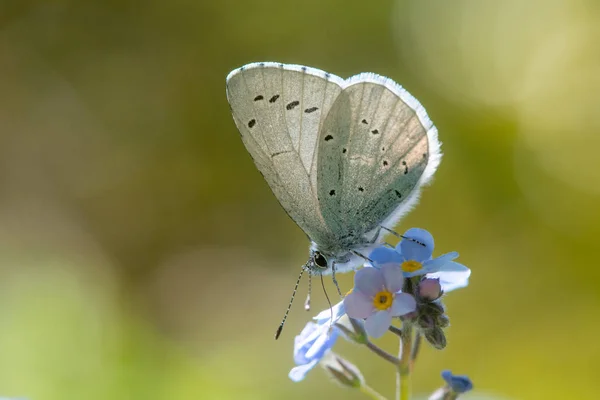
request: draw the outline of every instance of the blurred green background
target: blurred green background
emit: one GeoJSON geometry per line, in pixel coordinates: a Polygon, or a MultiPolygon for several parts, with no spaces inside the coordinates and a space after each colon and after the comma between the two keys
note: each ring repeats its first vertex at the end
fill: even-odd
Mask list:
{"type": "MultiPolygon", "coordinates": [[[[452,323],[447,350],[424,349],[415,371],[414,391],[427,394],[439,386],[442,368],[469,374],[479,390],[511,399],[598,399],[600,390],[598,337],[600,296],[597,248],[600,234],[600,24],[600,8],[596,0],[406,0],[204,1],[38,0],[0,3],[0,395],[45,399],[361,399],[361,394],[338,388],[317,368],[300,384],[289,382],[293,338],[310,317],[297,301],[280,341],[272,340],[308,247],[307,239],[281,209],[246,152],[233,123],[225,97],[225,77],[230,70],[253,61],[274,61],[309,65],[346,77],[366,70],[386,75],[402,84],[423,103],[440,132],[445,155],[433,185],[425,190],[420,205],[396,227],[400,231],[416,225],[434,233],[437,254],[457,250],[473,272],[470,286],[446,297],[452,323]]],[[[372,385],[388,396],[393,393],[394,371],[364,349],[340,342],[337,351],[358,365],[372,385]]],[[[315,312],[327,304],[317,289],[313,301],[315,312]]],[[[343,291],[352,287],[352,273],[339,278],[343,291]]],[[[390,338],[379,343],[394,352],[396,343],[390,338]]]]}

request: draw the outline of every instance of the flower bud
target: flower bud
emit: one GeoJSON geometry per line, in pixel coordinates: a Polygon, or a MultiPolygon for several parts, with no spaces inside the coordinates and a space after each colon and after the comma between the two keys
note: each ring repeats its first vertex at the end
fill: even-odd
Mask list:
{"type": "Polygon", "coordinates": [[[346,387],[355,388],[361,387],[364,383],[364,378],[357,367],[331,351],[329,355],[322,360],[320,364],[336,382],[346,387]]]}
{"type": "Polygon", "coordinates": [[[445,386],[437,390],[430,396],[428,400],[456,400],[460,395],[473,389],[472,381],[467,376],[461,375],[453,375],[450,371],[446,370],[441,373],[442,378],[445,380],[446,384],[445,386]]]}
{"type": "Polygon", "coordinates": [[[438,318],[436,317],[445,313],[445,311],[444,307],[442,303],[438,301],[434,302],[420,303],[419,309],[420,313],[425,314],[427,314],[435,318],[438,318]]]}
{"type": "Polygon", "coordinates": [[[419,316],[417,323],[420,328],[426,331],[429,330],[434,329],[436,325],[435,324],[435,319],[429,315],[425,314],[423,314],[419,316]]]}
{"type": "Polygon", "coordinates": [[[451,393],[456,395],[464,393],[469,391],[473,389],[473,384],[471,380],[467,376],[461,375],[453,375],[450,371],[446,370],[441,373],[442,378],[447,382],[447,386],[451,393]]]}
{"type": "Polygon", "coordinates": [[[440,350],[445,348],[447,343],[445,335],[441,328],[437,327],[423,332],[426,339],[429,343],[437,349],[440,350]]]}
{"type": "Polygon", "coordinates": [[[346,314],[333,325],[341,331],[348,340],[360,344],[366,344],[368,341],[368,337],[366,331],[364,327],[364,321],[348,317],[346,314]]]}
{"type": "Polygon", "coordinates": [[[450,325],[450,321],[448,317],[444,314],[441,315],[436,318],[436,325],[441,328],[445,328],[449,326],[450,325]]]}
{"type": "Polygon", "coordinates": [[[419,284],[418,291],[419,296],[425,300],[432,301],[436,300],[441,297],[442,293],[442,289],[441,287],[440,280],[436,278],[435,279],[431,278],[427,278],[422,280],[419,284]]]}

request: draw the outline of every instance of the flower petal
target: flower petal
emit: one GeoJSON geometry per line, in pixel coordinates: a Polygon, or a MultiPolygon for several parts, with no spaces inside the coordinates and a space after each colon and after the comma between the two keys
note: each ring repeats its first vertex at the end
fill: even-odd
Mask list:
{"type": "Polygon", "coordinates": [[[315,367],[319,361],[320,360],[314,360],[309,363],[292,368],[288,375],[291,380],[295,382],[298,382],[304,379],[307,373],[315,367]]]}
{"type": "Polygon", "coordinates": [[[404,282],[404,276],[402,270],[398,264],[387,264],[381,267],[381,272],[384,278],[385,286],[388,291],[395,293],[401,290],[404,282]]]}
{"type": "Polygon", "coordinates": [[[468,268],[461,264],[455,262],[451,262],[448,264],[458,264],[456,265],[452,265],[453,268],[458,269],[462,267],[462,270],[448,271],[442,271],[437,273],[431,274],[427,274],[427,277],[436,278],[440,278],[440,283],[444,292],[446,293],[459,288],[465,287],[468,285],[469,279],[471,272],[468,268]]]}
{"type": "Polygon", "coordinates": [[[343,301],[341,301],[335,305],[330,309],[328,308],[320,312],[317,316],[313,317],[313,320],[317,321],[318,324],[328,323],[332,322],[334,323],[342,317],[346,313],[343,301]],[[333,310],[333,322],[331,316],[333,310]]]}
{"type": "Polygon", "coordinates": [[[450,371],[446,370],[441,373],[442,378],[447,382],[448,386],[456,393],[464,393],[473,389],[473,384],[469,377],[464,375],[453,375],[450,371]]]}
{"type": "Polygon", "coordinates": [[[308,322],[303,329],[300,334],[295,337],[294,342],[294,361],[297,365],[301,365],[310,362],[306,357],[306,353],[320,335],[321,331],[320,326],[312,322],[308,322]]]}
{"type": "Polygon", "coordinates": [[[374,338],[378,338],[382,336],[388,329],[391,323],[392,319],[391,313],[386,310],[382,311],[379,311],[373,314],[366,319],[365,324],[365,328],[368,335],[374,338]]]}
{"type": "Polygon", "coordinates": [[[369,255],[369,259],[373,260],[373,266],[377,268],[384,264],[389,263],[393,263],[400,264],[404,260],[401,254],[400,254],[394,249],[383,246],[375,248],[369,255]]]}
{"type": "Polygon", "coordinates": [[[303,365],[322,358],[326,351],[333,347],[337,339],[339,332],[337,328],[331,329],[328,324],[316,324],[312,322],[308,322],[300,334],[294,338],[294,361],[296,365],[303,365]]]}
{"type": "Polygon", "coordinates": [[[416,310],[416,301],[413,296],[407,293],[399,293],[395,295],[395,297],[391,309],[391,316],[401,316],[407,314],[416,310]]]}
{"type": "Polygon", "coordinates": [[[368,297],[372,297],[384,288],[384,281],[382,273],[378,269],[366,267],[356,272],[354,279],[355,287],[354,291],[358,291],[368,297]]]}
{"type": "Polygon", "coordinates": [[[434,245],[434,240],[432,236],[428,231],[418,228],[411,228],[402,235],[408,239],[402,239],[395,249],[399,251],[406,260],[414,260],[420,262],[430,259],[433,253],[434,245]]]}
{"type": "Polygon", "coordinates": [[[366,318],[373,313],[374,307],[372,298],[366,296],[358,291],[354,291],[345,296],[343,301],[346,312],[348,316],[352,318],[359,319],[366,318]]]}
{"type": "Polygon", "coordinates": [[[440,268],[440,272],[444,271],[445,272],[462,272],[469,271],[471,270],[467,267],[457,262],[452,261],[448,261],[440,268]]]}
{"type": "Polygon", "coordinates": [[[452,252],[442,255],[431,260],[425,261],[423,264],[423,273],[433,273],[441,271],[446,270],[447,266],[452,260],[456,259],[459,255],[457,252],[452,252]]]}
{"type": "Polygon", "coordinates": [[[305,354],[306,359],[312,360],[316,359],[320,359],[324,356],[325,352],[332,348],[336,341],[339,334],[339,332],[337,328],[330,329],[329,326],[326,326],[321,333],[314,342],[307,350],[305,354]]]}

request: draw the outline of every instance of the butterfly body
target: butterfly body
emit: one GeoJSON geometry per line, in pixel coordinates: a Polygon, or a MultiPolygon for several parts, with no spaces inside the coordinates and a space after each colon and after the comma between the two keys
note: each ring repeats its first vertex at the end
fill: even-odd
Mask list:
{"type": "Polygon", "coordinates": [[[391,227],[418,202],[420,188],[429,181],[438,166],[441,156],[436,130],[419,102],[392,80],[370,73],[362,73],[346,80],[320,70],[308,67],[265,62],[249,64],[233,71],[227,76],[227,95],[234,119],[246,147],[257,167],[288,214],[308,236],[311,241],[309,260],[306,265],[309,269],[325,274],[352,270],[364,263],[363,255],[380,242],[385,231],[380,227],[391,227]]]}

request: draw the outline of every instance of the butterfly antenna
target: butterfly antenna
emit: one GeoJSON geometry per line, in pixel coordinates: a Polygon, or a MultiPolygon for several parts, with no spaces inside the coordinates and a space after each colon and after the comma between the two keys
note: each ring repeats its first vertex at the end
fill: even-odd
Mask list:
{"type": "Polygon", "coordinates": [[[390,229],[383,226],[380,227],[397,237],[403,239],[409,240],[418,244],[424,247],[426,247],[427,246],[423,243],[412,238],[411,238],[401,235],[394,231],[390,229]]]}
{"type": "Polygon", "coordinates": [[[320,274],[320,278],[323,290],[324,293],[329,306],[330,312],[330,329],[332,328],[333,324],[333,313],[332,306],[325,287],[322,274],[320,274]]]}
{"type": "Polygon", "coordinates": [[[305,264],[302,268],[300,273],[297,279],[293,292],[290,300],[281,323],[278,328],[275,335],[275,340],[277,340],[281,334],[285,323],[287,318],[293,302],[300,282],[303,274],[305,270],[308,267],[305,264]]]}
{"type": "Polygon", "coordinates": [[[311,302],[312,282],[312,273],[309,269],[308,274],[308,293],[305,302],[304,307],[306,311],[310,311],[311,306],[311,302]]]}
{"type": "Polygon", "coordinates": [[[340,297],[342,297],[341,291],[339,287],[339,285],[337,281],[335,271],[336,273],[336,267],[335,269],[336,264],[334,261],[332,264],[332,279],[335,286],[340,297]]]}

